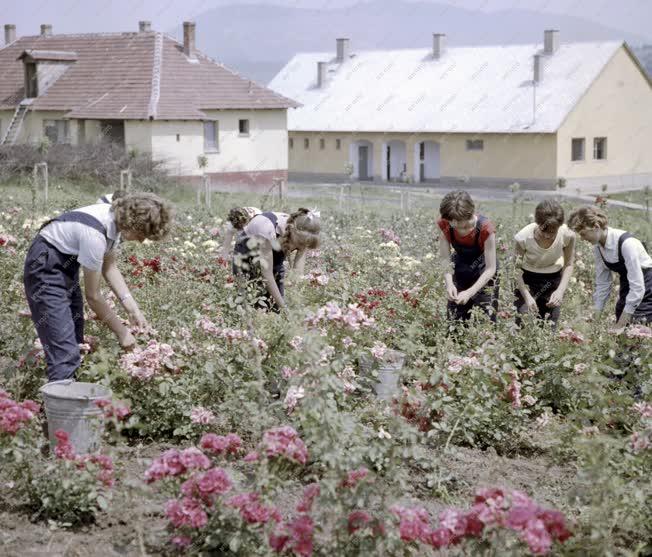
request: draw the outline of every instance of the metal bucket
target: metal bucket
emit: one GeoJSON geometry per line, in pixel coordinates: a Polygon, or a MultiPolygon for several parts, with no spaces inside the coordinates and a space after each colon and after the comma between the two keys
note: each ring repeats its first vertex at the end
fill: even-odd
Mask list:
{"type": "Polygon", "coordinates": [[[402,351],[387,350],[383,360],[377,360],[371,356],[365,354],[360,356],[359,361],[359,365],[361,372],[368,376],[373,376],[378,380],[373,384],[373,388],[379,400],[389,401],[400,392],[399,385],[400,373],[404,365],[405,355],[402,351]]]}
{"type": "Polygon", "coordinates": [[[85,454],[99,451],[101,444],[101,439],[104,428],[103,412],[95,403],[98,399],[111,399],[111,390],[99,384],[80,382],[69,379],[67,380],[51,382],[41,387],[40,391],[43,397],[48,426],[48,435],[51,448],[55,448],[57,441],[55,435],[56,430],[62,430],[68,433],[76,454],[85,454]]]}

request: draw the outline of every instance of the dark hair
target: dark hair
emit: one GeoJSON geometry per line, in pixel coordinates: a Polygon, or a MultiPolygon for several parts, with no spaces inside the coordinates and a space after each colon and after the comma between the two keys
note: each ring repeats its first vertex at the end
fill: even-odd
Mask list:
{"type": "Polygon", "coordinates": [[[174,209],[169,202],[152,193],[144,192],[126,193],[111,203],[113,209],[117,226],[120,231],[131,230],[142,233],[147,238],[153,240],[162,240],[170,233],[174,220],[174,209]]]}
{"type": "Polygon", "coordinates": [[[597,207],[591,206],[583,206],[572,211],[568,219],[568,226],[576,232],[586,228],[593,228],[597,225],[602,229],[606,229],[608,225],[608,218],[606,213],[597,207]]]}
{"type": "Polygon", "coordinates": [[[442,218],[449,221],[454,220],[468,220],[474,217],[475,209],[475,205],[470,195],[465,191],[460,190],[447,193],[440,203],[440,213],[442,218]]]}
{"type": "Polygon", "coordinates": [[[251,219],[251,215],[245,208],[241,207],[235,207],[237,208],[232,208],[229,212],[227,219],[232,225],[235,229],[240,230],[249,223],[251,219]]]}
{"type": "Polygon", "coordinates": [[[551,229],[559,228],[564,222],[564,211],[560,203],[554,200],[544,200],[537,205],[535,211],[535,221],[542,231],[546,232],[551,229]]]}

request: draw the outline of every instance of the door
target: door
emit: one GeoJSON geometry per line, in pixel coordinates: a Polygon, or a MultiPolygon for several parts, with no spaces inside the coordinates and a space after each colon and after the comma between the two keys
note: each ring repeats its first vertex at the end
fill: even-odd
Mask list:
{"type": "Polygon", "coordinates": [[[419,181],[421,182],[425,181],[425,143],[421,142],[419,145],[419,181]]]}
{"type": "Polygon", "coordinates": [[[389,181],[391,180],[391,148],[388,144],[386,150],[386,180],[389,181]]]}
{"type": "Polygon", "coordinates": [[[368,146],[359,146],[358,151],[359,156],[358,160],[359,180],[369,180],[368,167],[368,146]]]}

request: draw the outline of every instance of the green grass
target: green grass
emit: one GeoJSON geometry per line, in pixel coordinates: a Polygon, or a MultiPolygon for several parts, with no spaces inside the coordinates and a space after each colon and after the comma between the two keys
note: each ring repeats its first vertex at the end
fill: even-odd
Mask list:
{"type": "Polygon", "coordinates": [[[614,193],[609,193],[608,196],[611,200],[612,199],[634,203],[642,205],[646,205],[645,204],[646,197],[648,198],[651,209],[652,207],[652,189],[647,196],[645,192],[641,190],[637,190],[635,191],[630,191],[614,193]]]}
{"type": "MultiPolygon", "coordinates": [[[[401,189],[379,186],[354,184],[350,187],[344,186],[344,199],[340,202],[340,186],[329,187],[308,184],[298,185],[293,184],[290,189],[290,196],[280,202],[277,194],[213,192],[211,210],[206,209],[203,203],[203,191],[199,207],[195,190],[188,186],[174,185],[163,186],[158,193],[175,204],[180,213],[197,210],[207,213],[216,219],[225,218],[230,208],[237,206],[257,206],[264,210],[275,210],[290,211],[303,206],[322,210],[322,219],[328,219],[330,215],[344,212],[353,216],[361,212],[372,212],[384,217],[401,215],[405,217],[418,213],[430,213],[433,220],[437,219],[439,204],[443,194],[438,192],[403,192],[405,206],[401,211],[401,189]],[[405,207],[409,197],[409,209],[405,207]]],[[[34,198],[28,181],[16,180],[0,184],[0,210],[18,205],[25,208],[33,208],[35,213],[44,214],[91,204],[100,196],[113,190],[93,181],[73,182],[54,178],[50,183],[48,204],[44,205],[43,192],[39,190],[34,198]]],[[[495,220],[510,221],[523,225],[530,223],[536,203],[525,199],[514,204],[511,200],[477,201],[477,210],[495,220]]],[[[609,213],[616,225],[626,223],[629,231],[650,242],[652,237],[644,212],[611,207],[609,213]]],[[[642,202],[643,192],[626,192],[609,197],[628,200],[626,196],[631,194],[633,202],[642,202]]],[[[560,199],[567,213],[577,204],[560,199]]]]}

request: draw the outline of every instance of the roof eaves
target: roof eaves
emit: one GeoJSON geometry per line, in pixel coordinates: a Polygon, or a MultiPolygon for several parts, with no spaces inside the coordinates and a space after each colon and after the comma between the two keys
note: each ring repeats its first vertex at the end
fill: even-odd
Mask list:
{"type": "MultiPolygon", "coordinates": [[[[301,104],[280,94],[264,85],[259,84],[259,83],[244,76],[235,70],[227,66],[221,62],[219,62],[199,50],[196,50],[197,58],[203,58],[206,62],[214,64],[221,67],[227,71],[245,81],[249,81],[249,88],[252,89],[252,84],[261,89],[270,92],[280,101],[288,104],[288,107],[295,108],[302,106],[301,104]]],[[[164,36],[179,45],[183,46],[176,38],[169,34],[165,33],[164,36]]]]}
{"type": "Polygon", "coordinates": [[[652,86],[652,78],[645,69],[640,62],[638,58],[631,49],[627,43],[623,41],[622,45],[627,53],[640,71],[646,79],[651,88],[652,86]]]}

